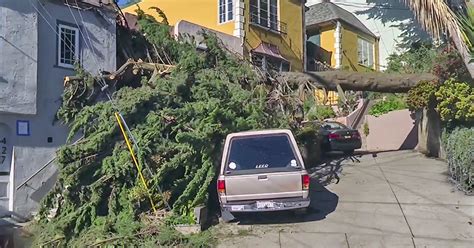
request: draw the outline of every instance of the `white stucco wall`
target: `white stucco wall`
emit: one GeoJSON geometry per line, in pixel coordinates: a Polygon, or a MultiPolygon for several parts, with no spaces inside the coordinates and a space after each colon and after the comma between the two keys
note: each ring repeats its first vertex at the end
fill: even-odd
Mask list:
{"type": "MultiPolygon", "coordinates": [[[[27,217],[38,208],[40,200],[44,197],[54,184],[57,176],[56,166],[52,163],[25,184],[23,183],[55,156],[56,151],[66,140],[68,128],[55,119],[56,113],[61,103],[61,98],[64,88],[64,77],[76,74],[73,69],[57,66],[58,38],[55,30],[58,24],[78,25],[81,31],[79,44],[80,61],[84,68],[93,74],[98,74],[99,70],[116,71],[116,37],[115,14],[103,9],[99,11],[92,9],[81,11],[82,19],[77,9],[72,9],[73,15],[67,7],[58,1],[36,1],[0,0],[0,141],[7,136],[6,144],[0,143],[0,154],[5,149],[8,161],[0,164],[0,183],[10,175],[9,186],[13,190],[13,194],[8,194],[9,208],[17,214],[27,217]],[[17,134],[17,124],[19,120],[29,122],[29,135],[23,136],[17,134]],[[27,99],[26,104],[22,104],[18,99],[27,99]]],[[[5,201],[0,201],[0,208],[7,208],[5,201]]]]}
{"type": "MultiPolygon", "coordinates": [[[[397,0],[333,0],[331,1],[340,7],[352,13],[368,27],[372,32],[380,37],[379,51],[380,53],[380,67],[383,71],[387,64],[387,59],[389,55],[401,50],[396,46],[403,41],[400,36],[404,30],[396,26],[402,23],[408,24],[413,18],[412,12],[397,0]],[[369,14],[363,14],[357,13],[371,8],[379,8],[379,10],[385,12],[387,17],[389,15],[391,20],[399,19],[403,19],[403,21],[388,21],[384,23],[382,21],[379,17],[370,17],[369,14]],[[376,7],[387,2],[392,2],[394,6],[392,8],[376,7]]],[[[308,0],[305,6],[310,6],[322,2],[322,0],[308,0]]],[[[415,32],[422,36],[426,36],[426,34],[418,28],[415,32]]]]}
{"type": "Polygon", "coordinates": [[[23,114],[36,114],[37,95],[36,93],[37,81],[37,68],[38,20],[32,6],[28,4],[16,4],[15,9],[6,7],[15,3],[11,0],[2,0],[0,3],[0,112],[7,112],[23,114]],[[23,13],[20,15],[15,13],[23,13]]]}

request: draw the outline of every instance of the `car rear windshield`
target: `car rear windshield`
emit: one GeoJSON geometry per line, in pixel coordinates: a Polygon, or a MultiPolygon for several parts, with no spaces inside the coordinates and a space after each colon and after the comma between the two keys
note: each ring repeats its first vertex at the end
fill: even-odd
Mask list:
{"type": "Polygon", "coordinates": [[[301,165],[297,162],[296,156],[289,138],[287,134],[278,134],[276,135],[245,137],[232,138],[230,145],[230,149],[226,166],[226,172],[230,173],[238,171],[253,170],[266,170],[287,168],[292,170],[300,168],[301,165]]]}
{"type": "Polygon", "coordinates": [[[327,130],[332,130],[347,129],[347,126],[344,125],[340,123],[334,122],[327,122],[323,124],[322,127],[327,130]]]}

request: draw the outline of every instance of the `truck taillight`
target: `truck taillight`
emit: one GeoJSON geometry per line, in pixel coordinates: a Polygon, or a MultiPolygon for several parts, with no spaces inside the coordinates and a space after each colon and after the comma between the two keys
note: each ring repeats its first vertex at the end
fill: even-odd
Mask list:
{"type": "Polygon", "coordinates": [[[302,189],[305,190],[309,190],[310,180],[310,178],[308,174],[304,174],[306,175],[302,175],[302,189]]]}
{"type": "Polygon", "coordinates": [[[225,180],[218,179],[220,180],[217,181],[217,187],[218,193],[225,193],[225,180]]]}

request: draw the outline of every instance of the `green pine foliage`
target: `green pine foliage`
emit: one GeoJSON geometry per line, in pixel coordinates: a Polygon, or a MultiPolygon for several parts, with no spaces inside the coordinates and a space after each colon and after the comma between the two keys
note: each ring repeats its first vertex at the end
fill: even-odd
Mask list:
{"type": "Polygon", "coordinates": [[[210,246],[211,235],[195,237],[184,237],[164,226],[170,223],[188,223],[194,221],[193,210],[195,206],[207,204],[212,183],[216,176],[224,138],[227,134],[238,131],[276,127],[289,127],[288,118],[280,112],[267,104],[270,87],[260,82],[258,76],[250,65],[226,53],[213,35],[203,34],[207,50],[199,53],[194,44],[182,41],[176,41],[170,36],[169,27],[158,23],[140,11],[139,25],[148,42],[157,48],[155,56],[164,58],[177,65],[171,75],[157,80],[150,85],[137,82],[133,86],[117,84],[112,101],[98,101],[101,87],[84,70],[79,70],[78,74],[85,76],[85,80],[72,82],[66,86],[62,106],[58,112],[58,118],[71,127],[69,141],[78,136],[84,136],[78,142],[64,146],[57,153],[57,163],[59,170],[58,180],[53,190],[43,201],[35,228],[39,230],[35,240],[36,245],[46,244],[53,246],[74,247],[91,245],[112,238],[108,244],[151,247],[184,244],[193,247],[210,246]],[[151,216],[151,208],[146,191],[139,180],[138,175],[114,116],[114,111],[119,111],[126,121],[138,144],[137,155],[144,174],[148,181],[151,196],[159,209],[164,210],[168,203],[172,208],[172,216],[161,222],[146,222],[147,216],[151,216]]]}

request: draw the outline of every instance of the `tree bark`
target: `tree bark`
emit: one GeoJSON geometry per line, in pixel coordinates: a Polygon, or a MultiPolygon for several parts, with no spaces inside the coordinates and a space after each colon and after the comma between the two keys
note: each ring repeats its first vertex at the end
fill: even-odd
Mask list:
{"type": "Polygon", "coordinates": [[[474,63],[470,63],[471,59],[473,59],[466,45],[456,33],[450,32],[451,36],[451,38],[463,61],[472,79],[473,78],[474,80],[474,63]]]}
{"type": "MultiPolygon", "coordinates": [[[[278,74],[276,79],[281,82],[287,82],[293,85],[300,85],[307,82],[313,83],[316,87],[325,88],[329,90],[337,90],[337,85],[340,85],[344,90],[363,91],[385,92],[392,93],[403,93],[409,90],[419,82],[424,80],[428,81],[437,80],[437,77],[431,74],[392,74],[376,72],[329,71],[321,72],[285,72],[278,74]]],[[[130,59],[115,72],[98,76],[98,80],[113,81],[125,81],[127,82],[143,73],[147,73],[149,76],[154,78],[168,74],[176,66],[172,65],[142,62],[141,60],[137,61],[130,59]]],[[[79,80],[83,80],[83,78],[76,76],[64,77],[65,85],[71,81],[79,80]]]]}
{"type": "Polygon", "coordinates": [[[324,71],[322,72],[307,72],[303,73],[299,72],[287,72],[281,73],[277,76],[277,80],[282,80],[292,84],[301,84],[306,82],[310,82],[314,84],[318,87],[325,88],[329,90],[337,90],[338,83],[344,90],[363,91],[385,92],[390,93],[402,93],[407,92],[419,82],[422,81],[429,81],[438,80],[437,77],[431,74],[394,74],[375,72],[363,72],[341,71],[324,71]]]}

